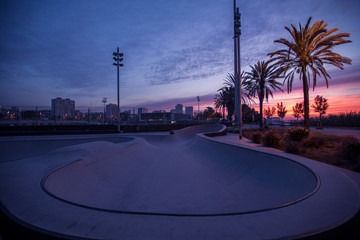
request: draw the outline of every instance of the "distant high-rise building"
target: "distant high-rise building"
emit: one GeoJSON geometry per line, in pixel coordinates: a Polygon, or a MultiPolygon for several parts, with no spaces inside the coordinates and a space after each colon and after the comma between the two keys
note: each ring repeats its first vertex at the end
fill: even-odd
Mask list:
{"type": "Polygon", "coordinates": [[[183,105],[182,104],[178,104],[175,106],[176,112],[177,113],[183,114],[183,105]]]}
{"type": "Polygon", "coordinates": [[[138,108],[138,120],[141,121],[142,120],[141,115],[143,113],[148,113],[148,109],[143,107],[142,108],[138,108]]]}
{"type": "Polygon", "coordinates": [[[187,106],[189,107],[185,107],[185,114],[187,114],[191,116],[193,116],[193,107],[191,106],[187,106]]]}
{"type": "Polygon", "coordinates": [[[74,118],[75,116],[75,101],[68,98],[64,99],[63,99],[59,97],[55,99],[52,99],[51,102],[51,117],[57,116],[55,117],[59,118],[74,118]]]}
{"type": "Polygon", "coordinates": [[[107,105],[106,106],[106,117],[109,118],[118,118],[118,109],[117,104],[113,104],[111,103],[107,105]]]}
{"type": "Polygon", "coordinates": [[[152,113],[165,113],[167,111],[163,110],[156,110],[152,111],[152,113]]]}

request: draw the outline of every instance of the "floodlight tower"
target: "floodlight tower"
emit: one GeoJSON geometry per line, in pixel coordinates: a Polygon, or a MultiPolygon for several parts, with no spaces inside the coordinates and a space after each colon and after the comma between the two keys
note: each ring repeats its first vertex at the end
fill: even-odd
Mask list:
{"type": "Polygon", "coordinates": [[[199,118],[200,115],[199,114],[200,113],[199,108],[200,97],[198,96],[197,95],[198,106],[198,123],[200,119],[199,118]]]}
{"type": "Polygon", "coordinates": [[[239,8],[236,7],[236,0],[234,0],[234,55],[234,63],[235,97],[235,126],[239,126],[239,139],[242,139],[242,123],[241,90],[241,70],[240,51],[240,47],[241,23],[240,21],[241,15],[239,11],[239,8]]]}
{"type": "Polygon", "coordinates": [[[118,132],[120,132],[120,108],[119,91],[119,68],[124,66],[122,65],[124,64],[119,63],[123,61],[123,53],[120,53],[119,51],[119,47],[117,47],[117,52],[113,52],[113,60],[116,62],[112,64],[116,66],[117,66],[117,100],[118,118],[118,132]]]}

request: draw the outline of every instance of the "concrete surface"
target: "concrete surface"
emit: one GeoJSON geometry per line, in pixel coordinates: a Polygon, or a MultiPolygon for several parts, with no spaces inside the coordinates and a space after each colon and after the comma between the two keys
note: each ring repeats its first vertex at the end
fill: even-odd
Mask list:
{"type": "Polygon", "coordinates": [[[360,174],[348,171],[307,159],[249,143],[246,139],[239,141],[236,134],[210,138],[198,133],[218,131],[223,127],[217,125],[204,125],[177,131],[172,135],[165,133],[130,136],[125,134],[86,136],[24,137],[0,137],[1,160],[0,167],[0,197],[2,208],[19,222],[37,230],[58,236],[71,238],[108,239],[279,239],[306,236],[333,228],[349,220],[360,209],[360,174]]]}

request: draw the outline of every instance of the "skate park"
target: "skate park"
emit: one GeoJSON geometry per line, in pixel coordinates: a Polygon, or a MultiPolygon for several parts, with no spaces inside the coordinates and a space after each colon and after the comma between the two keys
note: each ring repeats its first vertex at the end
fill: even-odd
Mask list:
{"type": "Polygon", "coordinates": [[[176,131],[172,135],[168,132],[152,133],[97,135],[10,137],[2,138],[0,144],[2,151],[0,192],[2,209],[19,223],[40,232],[55,236],[73,239],[233,239],[282,239],[306,237],[339,226],[353,217],[360,209],[360,174],[268,148],[255,146],[245,140],[231,139],[229,135],[208,138],[204,133],[224,131],[224,126],[216,124],[195,126],[176,131]]]}

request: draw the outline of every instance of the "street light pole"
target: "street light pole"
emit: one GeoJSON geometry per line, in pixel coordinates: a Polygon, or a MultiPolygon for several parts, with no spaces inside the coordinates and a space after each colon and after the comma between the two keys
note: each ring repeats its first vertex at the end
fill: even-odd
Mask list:
{"type": "Polygon", "coordinates": [[[200,119],[199,118],[200,115],[199,114],[200,113],[199,108],[200,97],[198,96],[197,95],[198,106],[198,123],[200,119]]]}
{"type": "Polygon", "coordinates": [[[113,60],[116,62],[112,64],[116,66],[117,66],[117,100],[118,118],[118,132],[120,132],[120,109],[119,86],[119,68],[123,66],[124,65],[119,62],[123,61],[123,53],[120,53],[119,51],[119,47],[117,47],[117,52],[113,52],[113,60]]]}
{"type": "Polygon", "coordinates": [[[238,62],[237,53],[238,55],[237,46],[237,37],[236,18],[236,0],[233,1],[234,21],[234,38],[233,36],[234,42],[234,69],[235,93],[235,118],[234,127],[237,127],[239,124],[239,119],[238,102],[239,98],[238,89],[238,65],[237,60],[238,62]]]}
{"type": "Polygon", "coordinates": [[[242,139],[242,116],[241,95],[241,69],[240,48],[240,41],[241,29],[240,31],[241,24],[240,19],[241,15],[239,11],[239,8],[236,7],[236,0],[234,0],[234,55],[234,67],[235,89],[235,126],[239,126],[239,139],[242,139]]]}

